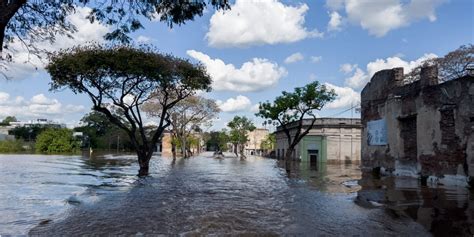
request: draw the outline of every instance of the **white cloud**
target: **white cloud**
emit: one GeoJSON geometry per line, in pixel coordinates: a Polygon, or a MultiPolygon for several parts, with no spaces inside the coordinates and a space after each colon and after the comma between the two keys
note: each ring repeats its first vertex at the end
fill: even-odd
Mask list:
{"type": "Polygon", "coordinates": [[[10,95],[5,92],[0,92],[0,116],[15,116],[19,118],[26,118],[28,119],[41,117],[42,118],[56,118],[65,114],[76,113],[80,113],[85,111],[85,107],[81,105],[77,106],[78,105],[67,104],[65,106],[56,99],[49,98],[42,94],[35,95],[31,99],[27,100],[20,96],[10,100],[10,95]]]}
{"type": "Polygon", "coordinates": [[[137,37],[136,42],[139,43],[148,43],[152,40],[151,38],[146,36],[141,35],[137,37]]]}
{"type": "Polygon", "coordinates": [[[311,56],[311,62],[315,63],[319,63],[322,59],[322,56],[311,56]]]}
{"type": "Polygon", "coordinates": [[[277,0],[262,0],[258,1],[236,0],[235,4],[231,6],[231,10],[223,11],[216,11],[210,19],[210,28],[206,35],[209,45],[215,47],[247,47],[253,45],[257,45],[285,43],[290,43],[313,37],[322,37],[322,33],[318,32],[317,30],[309,31],[304,27],[305,19],[305,15],[309,8],[305,3],[298,6],[292,6],[286,5],[277,0]]]}
{"type": "Polygon", "coordinates": [[[281,78],[287,75],[286,69],[278,66],[279,65],[266,59],[257,58],[253,58],[252,61],[245,62],[240,68],[236,68],[233,64],[227,64],[220,59],[213,59],[203,53],[193,50],[188,50],[187,54],[195,59],[199,60],[203,64],[213,80],[212,88],[215,90],[223,90],[244,92],[255,91],[260,91],[272,86],[276,85],[281,78]]]}
{"type": "Polygon", "coordinates": [[[350,108],[351,104],[353,106],[359,104],[361,100],[360,97],[360,93],[358,93],[351,88],[347,87],[340,87],[333,85],[329,83],[324,83],[328,89],[333,89],[337,95],[336,99],[325,106],[325,108],[331,109],[350,108]]]}
{"type": "Polygon", "coordinates": [[[248,110],[251,105],[251,101],[245,96],[241,95],[236,96],[238,97],[228,99],[224,102],[220,100],[217,100],[216,102],[221,110],[224,112],[238,112],[248,110]]]}
{"type": "Polygon", "coordinates": [[[310,81],[315,81],[317,78],[317,76],[313,73],[312,72],[309,76],[310,81]]]}
{"type": "Polygon", "coordinates": [[[285,59],[284,62],[287,64],[294,63],[300,61],[302,61],[304,58],[304,56],[299,52],[292,54],[285,59]]]}
{"type": "MultiPolygon", "coordinates": [[[[403,0],[380,0],[376,1],[366,0],[326,0],[326,6],[332,10],[341,10],[343,7],[349,21],[360,26],[364,29],[368,30],[369,34],[379,37],[386,35],[389,31],[410,25],[412,23],[418,20],[427,19],[432,22],[436,20],[435,9],[445,1],[443,0],[413,0],[409,1],[403,0]]],[[[331,21],[333,18],[331,15],[331,21]]]]}
{"type": "Polygon", "coordinates": [[[342,20],[342,16],[336,11],[331,11],[333,12],[329,13],[330,19],[327,27],[329,32],[330,31],[340,31],[341,29],[342,20]]]}
{"type": "Polygon", "coordinates": [[[351,64],[345,63],[347,64],[342,64],[340,67],[340,71],[345,73],[346,74],[351,72],[355,69],[357,68],[357,64],[351,64]]]}
{"type": "Polygon", "coordinates": [[[375,73],[381,70],[387,69],[391,69],[397,67],[404,67],[404,73],[407,73],[423,63],[425,60],[437,57],[437,55],[430,53],[431,54],[426,54],[419,58],[415,60],[411,61],[406,61],[401,58],[396,56],[383,59],[377,59],[374,61],[368,63],[365,72],[356,65],[348,66],[344,63],[341,67],[341,71],[347,72],[343,70],[351,68],[349,72],[354,71],[351,77],[347,78],[345,81],[346,86],[356,89],[362,88],[370,79],[375,73]]]}
{"type": "Polygon", "coordinates": [[[259,111],[259,104],[257,104],[253,105],[250,109],[250,112],[254,113],[258,113],[259,111]]]}
{"type": "MultiPolygon", "coordinates": [[[[77,30],[73,35],[72,39],[63,35],[56,35],[56,40],[52,45],[49,41],[37,42],[36,46],[41,49],[51,52],[77,45],[81,45],[90,42],[104,42],[103,36],[110,30],[110,28],[99,23],[97,21],[91,24],[86,17],[91,10],[90,8],[84,7],[78,7],[75,13],[66,17],[70,22],[76,26],[77,30]]],[[[13,79],[21,79],[35,76],[38,72],[38,70],[42,70],[46,63],[47,63],[45,59],[41,60],[34,56],[29,54],[28,51],[17,38],[13,43],[9,45],[11,55],[12,53],[14,62],[8,65],[7,75],[13,79]]],[[[45,54],[41,56],[45,58],[45,54]]]]}

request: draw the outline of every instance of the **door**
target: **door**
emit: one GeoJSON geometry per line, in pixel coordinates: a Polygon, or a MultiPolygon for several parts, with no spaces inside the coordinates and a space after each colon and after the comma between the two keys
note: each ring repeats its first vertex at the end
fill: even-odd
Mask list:
{"type": "Polygon", "coordinates": [[[310,163],[310,166],[317,166],[318,162],[319,150],[308,150],[308,154],[310,163]]]}

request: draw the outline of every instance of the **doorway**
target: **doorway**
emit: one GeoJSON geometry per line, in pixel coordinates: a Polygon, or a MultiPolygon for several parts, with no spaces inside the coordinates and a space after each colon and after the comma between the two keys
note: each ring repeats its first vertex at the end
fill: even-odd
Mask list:
{"type": "Polygon", "coordinates": [[[308,150],[308,154],[310,163],[310,166],[315,167],[313,166],[317,166],[318,162],[319,154],[319,150],[308,150]]]}

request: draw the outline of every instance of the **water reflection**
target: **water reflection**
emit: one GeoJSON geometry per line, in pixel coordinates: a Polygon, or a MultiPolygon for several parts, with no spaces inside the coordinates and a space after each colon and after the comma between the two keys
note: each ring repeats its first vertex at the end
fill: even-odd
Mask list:
{"type": "Polygon", "coordinates": [[[436,236],[472,236],[474,233],[474,192],[463,187],[449,186],[423,186],[417,179],[407,178],[395,178],[391,177],[375,178],[370,174],[363,174],[363,178],[359,182],[361,188],[358,194],[356,201],[359,205],[367,207],[383,207],[391,216],[406,216],[411,218],[424,227],[436,236]]]}
{"type": "Polygon", "coordinates": [[[0,155],[0,170],[4,177],[0,182],[0,234],[28,234],[45,236],[96,235],[229,235],[329,235],[430,236],[428,230],[437,235],[452,233],[463,236],[472,232],[472,193],[464,189],[421,187],[416,180],[390,179],[378,179],[361,173],[357,164],[320,164],[314,167],[304,163],[296,164],[290,177],[276,160],[253,157],[243,160],[234,158],[214,159],[210,154],[185,160],[154,157],[151,163],[151,176],[140,180],[136,176],[137,168],[135,155],[96,154],[91,157],[69,156],[0,155]]]}

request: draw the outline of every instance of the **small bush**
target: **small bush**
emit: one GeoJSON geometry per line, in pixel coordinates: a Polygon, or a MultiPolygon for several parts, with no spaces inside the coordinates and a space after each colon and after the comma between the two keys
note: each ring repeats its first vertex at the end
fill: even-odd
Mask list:
{"type": "Polygon", "coordinates": [[[65,128],[56,128],[54,129],[49,129],[45,130],[38,135],[35,146],[36,151],[39,152],[57,153],[72,152],[76,151],[80,147],[78,141],[74,139],[72,130],[65,128]]]}
{"type": "Polygon", "coordinates": [[[23,146],[24,146],[24,142],[20,140],[6,140],[4,141],[0,141],[0,153],[10,153],[26,151],[25,150],[23,146]]]}

